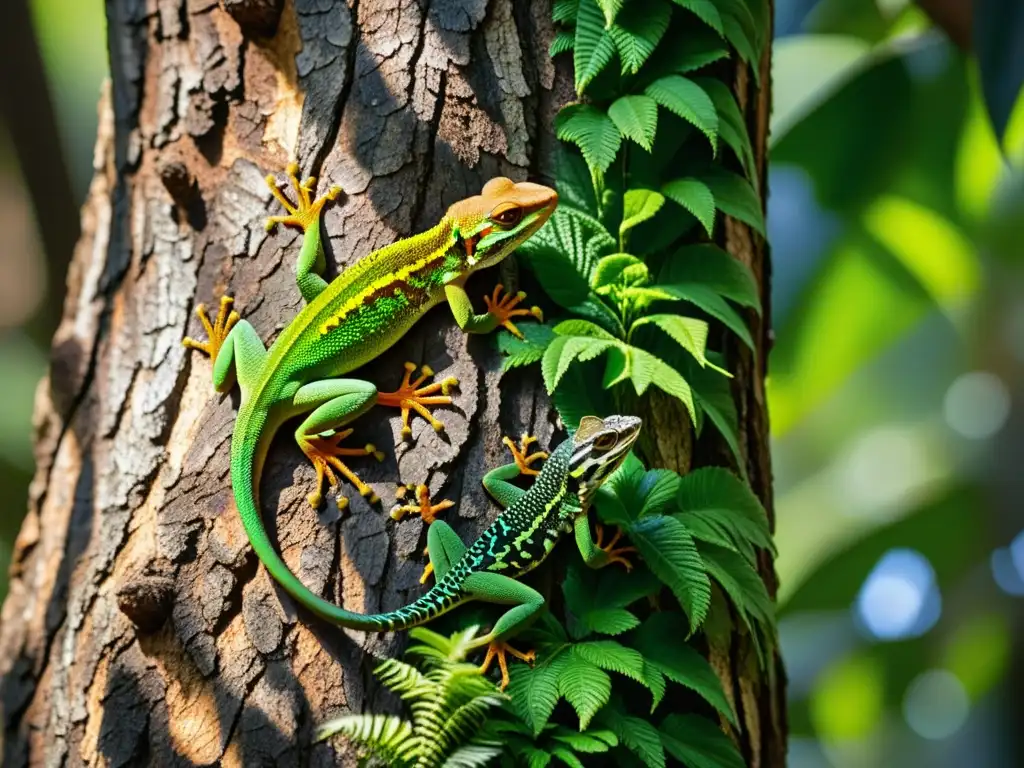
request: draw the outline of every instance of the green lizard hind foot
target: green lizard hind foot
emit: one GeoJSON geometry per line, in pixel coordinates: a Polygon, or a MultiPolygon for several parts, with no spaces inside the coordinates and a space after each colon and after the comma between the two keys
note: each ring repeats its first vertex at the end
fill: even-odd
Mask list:
{"type": "Polygon", "coordinates": [[[609,565],[613,563],[618,563],[624,566],[627,572],[632,570],[633,564],[625,556],[626,554],[633,553],[637,551],[635,547],[629,546],[616,548],[615,546],[623,535],[622,529],[616,529],[615,533],[606,545],[603,543],[604,535],[604,527],[599,523],[595,524],[597,536],[595,542],[595,546],[604,552],[607,557],[605,565],[609,565]]]}
{"type": "MultiPolygon", "coordinates": [[[[339,458],[345,456],[358,456],[373,455],[379,462],[385,457],[374,445],[368,444],[362,448],[342,448],[337,444],[352,433],[353,429],[347,429],[326,437],[321,436],[304,438],[298,444],[313,465],[317,473],[316,488],[306,497],[311,506],[318,508],[322,502],[322,490],[325,478],[331,487],[337,486],[338,480],[335,471],[345,477],[365,497],[373,504],[380,500],[369,485],[364,482],[339,458]]],[[[349,501],[344,497],[339,497],[338,502],[339,508],[344,509],[349,501]]]]}
{"type": "Polygon", "coordinates": [[[426,379],[434,375],[433,369],[425,365],[420,368],[421,375],[412,382],[411,377],[417,367],[414,363],[406,362],[402,383],[395,392],[377,394],[377,404],[400,409],[403,423],[401,434],[404,440],[411,437],[410,417],[413,410],[431,424],[435,431],[440,432],[444,429],[444,424],[432,416],[427,406],[448,405],[453,402],[449,394],[451,387],[458,385],[458,380],[452,376],[426,386],[421,386],[426,379]],[[441,391],[441,395],[434,394],[441,391]]]}
{"type": "Polygon", "coordinates": [[[514,295],[510,293],[503,295],[504,286],[498,283],[491,296],[485,296],[484,300],[488,313],[496,319],[498,325],[504,327],[519,338],[523,338],[523,334],[511,320],[512,317],[531,316],[543,322],[543,314],[540,308],[536,306],[529,308],[517,308],[518,304],[526,298],[526,293],[521,291],[514,295]]]}
{"type": "Polygon", "coordinates": [[[489,644],[484,662],[480,668],[481,674],[486,674],[494,660],[497,659],[501,674],[500,690],[504,691],[510,682],[506,654],[510,654],[515,657],[532,665],[536,658],[536,654],[534,650],[523,652],[518,651],[508,644],[502,641],[493,641],[489,644]]]}
{"type": "Polygon", "coordinates": [[[549,453],[542,451],[538,451],[531,454],[528,453],[530,445],[537,442],[537,437],[525,434],[521,437],[518,447],[509,436],[503,437],[503,443],[508,447],[521,474],[535,476],[539,474],[539,470],[532,467],[533,463],[549,458],[549,453]]]}
{"type": "Polygon", "coordinates": [[[270,232],[278,224],[295,227],[304,230],[317,225],[320,212],[326,203],[337,198],[343,192],[339,186],[331,186],[327,193],[316,199],[312,199],[317,179],[311,176],[303,181],[298,177],[299,169],[298,164],[292,163],[287,167],[287,173],[296,194],[297,204],[292,204],[279,188],[276,178],[272,175],[268,175],[265,180],[275,197],[286,210],[289,215],[268,217],[265,228],[270,232]]]}
{"type": "Polygon", "coordinates": [[[396,498],[400,501],[404,499],[408,491],[415,491],[418,503],[412,504],[396,505],[390,512],[391,518],[397,521],[409,513],[418,514],[425,523],[429,524],[433,523],[438,512],[445,510],[454,506],[454,502],[446,499],[434,505],[431,501],[428,486],[421,484],[417,486],[411,485],[400,487],[396,492],[396,498]]]}
{"type": "Polygon", "coordinates": [[[232,328],[238,323],[240,316],[236,311],[232,310],[233,298],[228,296],[221,296],[218,313],[212,323],[204,304],[197,305],[195,311],[206,332],[208,341],[202,342],[190,337],[184,338],[182,342],[185,347],[198,350],[208,355],[212,361],[216,359],[219,352],[232,328]]]}

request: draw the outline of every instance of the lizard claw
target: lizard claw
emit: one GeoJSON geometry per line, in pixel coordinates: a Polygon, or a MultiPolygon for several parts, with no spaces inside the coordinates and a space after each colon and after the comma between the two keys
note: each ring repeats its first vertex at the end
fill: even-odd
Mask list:
{"type": "Polygon", "coordinates": [[[549,453],[542,451],[538,451],[531,454],[527,454],[530,444],[537,442],[537,437],[525,434],[521,437],[518,447],[509,436],[503,437],[503,443],[508,447],[512,454],[516,465],[519,469],[521,474],[534,476],[539,474],[539,470],[532,468],[534,462],[549,458],[549,453]]]}
{"type": "Polygon", "coordinates": [[[480,668],[481,674],[486,674],[494,660],[497,659],[501,674],[500,690],[505,691],[510,681],[507,664],[506,654],[510,654],[515,657],[532,665],[536,658],[536,652],[532,650],[525,652],[520,652],[505,642],[497,640],[489,644],[485,659],[480,668]]]}
{"type": "Polygon", "coordinates": [[[377,404],[400,408],[402,419],[402,439],[409,439],[412,433],[410,422],[411,412],[414,411],[427,420],[438,433],[444,430],[444,424],[432,416],[427,406],[448,405],[453,402],[450,395],[451,387],[458,385],[458,380],[452,376],[422,387],[424,381],[434,375],[433,369],[425,365],[420,368],[421,375],[412,382],[411,377],[416,368],[414,363],[406,362],[402,383],[396,391],[378,394],[377,404]],[[437,391],[443,394],[436,395],[437,391]]]}
{"type": "MultiPolygon", "coordinates": [[[[380,462],[384,455],[372,444],[368,444],[361,448],[347,448],[339,447],[339,442],[349,436],[353,430],[347,429],[326,437],[322,435],[302,436],[298,439],[299,446],[312,463],[317,473],[316,488],[307,497],[307,501],[316,509],[322,502],[322,489],[325,479],[332,488],[339,483],[335,470],[353,484],[362,496],[367,497],[370,503],[376,503],[379,499],[371,487],[366,484],[341,460],[341,456],[357,456],[372,455],[380,462]]],[[[348,506],[348,500],[344,497],[339,497],[338,505],[341,510],[348,506]]]]}
{"type": "Polygon", "coordinates": [[[401,519],[406,513],[418,514],[425,523],[429,524],[435,521],[437,513],[454,506],[454,502],[446,499],[436,504],[431,503],[428,486],[421,484],[417,486],[410,485],[399,487],[396,493],[396,499],[403,500],[408,491],[415,491],[418,503],[412,504],[396,505],[391,511],[390,516],[396,521],[401,519]]]}
{"type": "Polygon", "coordinates": [[[327,202],[335,200],[343,191],[337,186],[331,186],[323,196],[313,199],[316,182],[316,177],[311,176],[304,180],[299,177],[299,167],[297,163],[290,163],[286,171],[296,195],[297,203],[293,205],[279,188],[276,178],[272,175],[268,175],[265,180],[273,195],[287,211],[287,215],[269,217],[266,222],[266,231],[271,231],[279,224],[296,227],[303,231],[317,224],[320,211],[327,202]]]}
{"type": "Polygon", "coordinates": [[[595,543],[596,547],[606,553],[607,560],[603,565],[609,565],[613,563],[618,563],[624,566],[627,572],[632,570],[633,564],[624,556],[630,553],[634,553],[637,551],[635,547],[629,546],[616,548],[615,546],[622,536],[624,532],[617,528],[615,533],[606,545],[603,543],[604,535],[604,527],[599,523],[595,524],[597,535],[595,543]]]}
{"type": "Polygon", "coordinates": [[[526,298],[525,292],[520,291],[514,295],[510,293],[503,294],[504,286],[498,283],[491,296],[485,296],[484,299],[487,310],[496,320],[498,325],[504,327],[519,338],[523,338],[523,334],[510,319],[514,317],[525,316],[531,316],[543,322],[543,314],[540,308],[536,306],[529,308],[517,308],[518,304],[526,298]]]}
{"type": "Polygon", "coordinates": [[[211,322],[204,304],[197,305],[195,311],[206,332],[208,341],[202,342],[190,337],[184,338],[182,343],[185,347],[198,350],[208,355],[214,361],[231,330],[240,318],[238,313],[231,309],[233,302],[233,298],[229,296],[221,296],[217,317],[211,322]]]}

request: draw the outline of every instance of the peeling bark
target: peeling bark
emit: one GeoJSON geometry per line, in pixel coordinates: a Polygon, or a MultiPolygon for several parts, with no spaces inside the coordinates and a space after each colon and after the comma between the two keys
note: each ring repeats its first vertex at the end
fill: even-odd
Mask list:
{"type": "MultiPolygon", "coordinates": [[[[324,215],[331,276],[373,249],[432,225],[451,202],[474,193],[492,176],[550,179],[551,125],[557,106],[572,96],[571,78],[546,56],[552,30],[549,4],[500,0],[221,0],[107,0],[112,77],[101,101],[95,170],[69,275],[62,322],[53,341],[51,373],[38,389],[35,411],[37,470],[13,559],[10,590],[0,620],[0,701],[3,765],[310,765],[352,763],[336,744],[311,745],[314,725],[340,712],[378,710],[389,703],[368,681],[374,656],[395,654],[403,638],[337,630],[300,611],[258,565],[233,507],[227,451],[238,397],[213,394],[208,362],[181,347],[182,336],[195,331],[192,307],[227,292],[268,344],[301,307],[292,272],[299,237],[290,230],[267,235],[262,224],[275,205],[262,180],[296,158],[304,171],[347,191],[324,215]]],[[[427,482],[435,497],[454,498],[459,506],[447,518],[465,539],[473,536],[496,514],[478,482],[485,470],[504,460],[501,435],[532,431],[546,444],[556,431],[552,410],[537,376],[503,375],[491,340],[466,337],[440,308],[363,373],[384,388],[397,384],[406,358],[461,381],[453,407],[443,410],[444,435],[416,420],[411,444],[402,444],[398,416],[381,408],[356,423],[357,437],[385,449],[385,462],[358,468],[387,504],[398,484],[427,482]]],[[[315,474],[286,431],[272,448],[264,473],[261,507],[287,563],[311,589],[355,611],[395,609],[418,594],[425,534],[418,519],[396,522],[349,490],[351,505],[342,514],[332,496],[318,513],[304,501],[315,474]]],[[[751,449],[763,443],[763,395],[751,401],[751,449]]],[[[766,453],[751,450],[753,476],[767,478],[766,453]]],[[[474,294],[495,283],[493,271],[471,281],[474,294]]],[[[748,370],[759,390],[763,366],[748,370]]]]}

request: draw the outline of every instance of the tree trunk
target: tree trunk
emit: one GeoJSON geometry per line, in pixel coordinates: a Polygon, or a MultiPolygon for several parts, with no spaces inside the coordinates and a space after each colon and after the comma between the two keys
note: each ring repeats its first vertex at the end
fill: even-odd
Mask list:
{"type": "MultiPolygon", "coordinates": [[[[324,216],[330,263],[339,271],[371,250],[433,225],[452,201],[476,193],[490,176],[549,179],[553,113],[572,96],[571,76],[546,54],[553,33],[549,3],[473,0],[438,3],[313,0],[107,0],[112,80],[101,102],[94,179],[82,215],[82,235],[71,265],[62,323],[54,339],[51,374],[38,390],[35,412],[37,471],[15,551],[0,633],[0,686],[4,764],[349,764],[333,745],[311,745],[314,726],[338,712],[382,710],[388,703],[370,682],[371,657],[396,653],[402,636],[342,632],[300,611],[258,565],[235,513],[228,474],[228,448],[238,397],[213,394],[208,361],[180,346],[183,335],[196,333],[192,308],[228,292],[268,345],[301,305],[292,272],[299,239],[291,230],[268,235],[262,224],[275,205],[262,179],[297,158],[302,170],[346,191],[324,216]]],[[[479,485],[484,470],[504,461],[501,435],[533,431],[546,445],[556,430],[554,416],[536,370],[504,376],[491,340],[466,337],[439,308],[365,373],[385,389],[398,382],[406,358],[461,381],[441,435],[415,420],[412,443],[403,445],[395,413],[377,409],[356,423],[356,437],[385,450],[384,463],[358,467],[386,503],[383,512],[346,488],[352,504],[342,513],[333,497],[316,513],[304,501],[315,475],[287,432],[274,444],[264,474],[261,507],[288,564],[312,590],[361,613],[394,609],[418,594],[425,534],[418,518],[392,523],[385,512],[397,484],[427,482],[434,496],[458,502],[447,518],[464,538],[473,537],[496,512],[479,485]]],[[[748,685],[741,643],[717,661],[743,712],[745,751],[754,765],[783,766],[784,734],[781,688],[748,685]]],[[[763,382],[767,344],[762,330],[759,355],[739,360],[736,388],[751,478],[770,510],[770,478],[763,382]]],[[[763,170],[768,100],[740,71],[736,80],[763,170]]],[[[730,221],[727,245],[767,284],[765,246],[730,221]]],[[[690,456],[677,431],[658,440],[668,465],[682,468],[690,456]]],[[[471,293],[481,293],[498,279],[492,270],[470,282],[471,293]]]]}

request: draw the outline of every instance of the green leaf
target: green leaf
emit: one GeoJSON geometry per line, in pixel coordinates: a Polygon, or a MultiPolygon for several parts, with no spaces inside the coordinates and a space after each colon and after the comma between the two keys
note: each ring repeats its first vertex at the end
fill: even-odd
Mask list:
{"type": "Polygon", "coordinates": [[[703,563],[691,536],[682,523],[672,517],[656,515],[641,518],[628,527],[628,536],[648,566],[672,591],[689,617],[691,634],[699,628],[707,613],[711,597],[710,583],[703,563]]]}
{"type": "Polygon", "coordinates": [[[504,356],[502,360],[502,370],[507,371],[513,368],[529,365],[542,359],[545,350],[550,342],[555,337],[555,333],[549,326],[542,324],[524,324],[522,328],[523,338],[521,339],[508,332],[504,331],[498,335],[498,346],[500,351],[504,356]]]}
{"type": "Polygon", "coordinates": [[[621,287],[644,285],[649,281],[649,272],[645,263],[637,257],[626,253],[616,253],[602,258],[598,263],[592,277],[592,288],[600,294],[608,292],[602,290],[614,285],[621,287]]]}
{"type": "Polygon", "coordinates": [[[583,615],[581,622],[589,631],[612,636],[620,635],[638,626],[640,622],[634,615],[624,608],[602,608],[595,610],[589,611],[583,615]]]}
{"type": "Polygon", "coordinates": [[[687,210],[700,221],[709,237],[713,235],[715,216],[715,198],[707,184],[695,178],[682,178],[664,184],[661,190],[665,197],[670,199],[687,210]]]}
{"type": "Polygon", "coordinates": [[[745,768],[746,763],[732,741],[712,722],[696,715],[671,714],[663,720],[660,727],[661,738],[665,748],[670,754],[689,768],[745,768]]]}
{"type": "Polygon", "coordinates": [[[622,63],[622,74],[636,74],[642,65],[650,56],[667,30],[671,16],[671,7],[663,0],[632,0],[619,16],[616,23],[611,25],[608,31],[614,42],[622,63]]]}
{"type": "Polygon", "coordinates": [[[639,757],[643,764],[649,768],[664,768],[666,764],[664,750],[659,733],[654,726],[645,720],[618,711],[606,718],[608,727],[616,733],[622,745],[639,757]]]}
{"type": "Polygon", "coordinates": [[[572,648],[572,652],[590,663],[607,671],[612,671],[630,678],[642,684],[644,680],[643,671],[643,659],[640,653],[632,648],[628,648],[613,640],[595,640],[576,644],[572,648]]]}
{"type": "Polygon", "coordinates": [[[748,177],[752,180],[756,179],[756,164],[747,127],[734,95],[727,85],[719,79],[707,77],[693,78],[696,83],[702,87],[712,100],[719,118],[719,135],[726,144],[731,147],[740,161],[748,177]]]}
{"type": "Polygon", "coordinates": [[[630,139],[648,152],[652,150],[657,124],[657,104],[651,97],[642,95],[631,95],[618,98],[608,107],[608,116],[613,121],[622,137],[630,139]]]}
{"type": "Polygon", "coordinates": [[[746,223],[765,237],[765,227],[760,198],[748,181],[735,173],[716,167],[701,174],[701,179],[707,186],[714,197],[716,207],[728,215],[746,223]]]}
{"type": "Polygon", "coordinates": [[[712,0],[672,0],[678,5],[694,14],[720,35],[724,35],[724,30],[723,21],[716,5],[712,0]]]}
{"type": "Polygon", "coordinates": [[[571,768],[587,768],[570,750],[558,747],[552,751],[552,755],[556,757],[571,768]]]}
{"type": "Polygon", "coordinates": [[[655,469],[645,472],[638,486],[638,492],[643,498],[643,503],[638,517],[675,512],[678,508],[678,486],[681,478],[676,472],[666,469],[655,469]]]}
{"type": "Polygon", "coordinates": [[[611,691],[611,680],[607,673],[577,654],[571,653],[558,678],[558,688],[560,695],[564,697],[579,715],[580,731],[585,730],[595,715],[609,700],[611,691]]]}
{"type": "Polygon", "coordinates": [[[753,39],[736,16],[722,13],[724,36],[738,53],[741,59],[750,65],[750,69],[758,85],[760,81],[760,77],[758,57],[756,53],[753,39]]]}
{"type": "Polygon", "coordinates": [[[597,325],[589,321],[581,319],[572,319],[563,321],[554,327],[553,332],[558,335],[563,336],[582,336],[590,338],[610,340],[615,342],[616,338],[597,325]]]}
{"type": "Polygon", "coordinates": [[[677,398],[687,407],[692,420],[696,421],[696,413],[691,388],[682,376],[673,368],[660,359],[643,350],[636,347],[626,347],[630,353],[630,375],[638,395],[642,393],[652,381],[656,386],[668,394],[677,398]]]}
{"type": "Polygon", "coordinates": [[[757,70],[766,36],[755,21],[747,0],[717,0],[722,17],[724,30],[726,39],[733,43],[740,55],[745,58],[740,46],[745,46],[749,51],[748,63],[752,63],[752,67],[755,80],[759,85],[759,74],[757,70]],[[733,40],[737,35],[742,35],[742,40],[733,40]]]}
{"type": "MultiPolygon", "coordinates": [[[[559,197],[559,203],[552,218],[571,207],[588,215],[593,221],[597,221],[598,210],[590,171],[581,155],[568,145],[559,142],[555,149],[555,184],[559,197]]],[[[546,225],[527,243],[548,230],[546,225]]],[[[517,253],[522,253],[522,245],[517,253]]]]}
{"type": "Polygon", "coordinates": [[[555,122],[556,134],[559,139],[576,144],[580,149],[589,166],[604,173],[614,160],[621,143],[621,138],[618,128],[606,113],[590,105],[573,104],[565,107],[558,114],[555,122]]]}
{"type": "Polygon", "coordinates": [[[402,760],[409,759],[409,755],[413,733],[412,723],[397,716],[360,714],[358,715],[345,715],[326,722],[317,729],[315,741],[321,741],[339,734],[343,735],[381,757],[402,760]]]}
{"type": "Polygon", "coordinates": [[[555,741],[563,743],[569,746],[576,752],[588,754],[596,754],[603,753],[618,745],[618,738],[612,731],[593,729],[579,733],[558,725],[553,732],[551,738],[555,741]]]}
{"type": "Polygon", "coordinates": [[[573,50],[575,43],[575,36],[574,31],[559,29],[556,33],[549,47],[549,56],[552,58],[562,53],[573,50]]]}
{"type": "Polygon", "coordinates": [[[709,289],[743,306],[753,307],[760,315],[760,299],[758,285],[749,267],[718,246],[712,243],[700,243],[681,248],[670,258],[666,260],[658,280],[659,285],[672,287],[685,292],[695,285],[709,289]]]}
{"type": "Polygon", "coordinates": [[[552,7],[552,15],[553,21],[561,23],[575,23],[578,11],[578,0],[554,0],[552,7]]]}
{"type": "Polygon", "coordinates": [[[744,458],[739,445],[738,432],[738,419],[729,381],[722,377],[698,368],[692,372],[682,371],[691,387],[697,407],[707,415],[728,445],[742,474],[746,477],[744,458]]]}
{"type": "Polygon", "coordinates": [[[687,29],[687,34],[672,38],[672,44],[659,47],[645,65],[640,75],[640,82],[644,85],[648,82],[670,74],[686,74],[728,57],[729,51],[721,36],[706,27],[696,26],[687,29]]]}
{"type": "Polygon", "coordinates": [[[605,26],[604,14],[595,0],[579,0],[576,21],[576,36],[574,53],[575,90],[581,95],[584,89],[611,60],[615,53],[615,45],[605,26]]]}
{"type": "Polygon", "coordinates": [[[665,197],[658,192],[646,189],[632,189],[625,192],[623,200],[623,219],[619,229],[620,238],[630,229],[652,218],[664,205],[665,197]]]}
{"type": "Polygon", "coordinates": [[[615,343],[608,340],[583,336],[558,336],[548,347],[542,359],[542,374],[549,394],[553,393],[557,387],[559,382],[572,363],[578,360],[582,362],[595,358],[615,343]]]}
{"type": "Polygon", "coordinates": [[[707,137],[714,152],[717,152],[718,122],[718,115],[709,95],[695,82],[681,75],[668,75],[657,80],[647,86],[644,92],[659,104],[693,125],[707,137]]]}
{"type": "Polygon", "coordinates": [[[705,353],[708,331],[708,325],[705,321],[672,314],[656,314],[644,317],[636,321],[630,329],[630,337],[636,328],[648,325],[654,325],[665,333],[682,348],[693,356],[702,367],[710,367],[731,378],[729,372],[714,365],[707,360],[705,353]]]}
{"type": "Polygon", "coordinates": [[[663,698],[667,688],[665,677],[661,672],[656,665],[645,659],[644,666],[645,686],[652,692],[652,703],[650,712],[653,713],[663,698]]]}
{"type": "Polygon", "coordinates": [[[777,552],[771,535],[767,515],[759,500],[747,484],[731,472],[721,467],[710,467],[697,470],[682,478],[678,486],[677,501],[681,513],[677,516],[688,528],[692,519],[699,519],[721,533],[737,547],[738,551],[745,553],[750,563],[754,562],[754,548],[765,549],[774,556],[777,552]]]}
{"type": "Polygon", "coordinates": [[[691,284],[660,286],[665,290],[670,291],[675,298],[688,301],[718,320],[735,333],[753,351],[755,347],[750,331],[741,315],[718,294],[713,289],[696,282],[691,284]]]}
{"type": "Polygon", "coordinates": [[[598,4],[603,12],[606,26],[611,26],[622,7],[625,0],[597,0],[598,4]]]}
{"type": "Polygon", "coordinates": [[[643,656],[647,662],[653,665],[670,680],[694,691],[725,716],[733,725],[737,725],[736,715],[724,692],[721,681],[706,659],[693,648],[679,642],[678,638],[686,635],[685,619],[679,614],[667,611],[652,614],[631,637],[630,642],[643,656]]]}
{"type": "Polygon", "coordinates": [[[595,376],[588,368],[588,364],[572,366],[564,376],[560,385],[552,397],[553,402],[563,423],[568,427],[574,428],[585,415],[605,416],[615,412],[609,394],[604,389],[591,386],[595,376]]]}
{"type": "Polygon", "coordinates": [[[525,665],[512,665],[508,693],[512,700],[513,707],[518,715],[532,730],[535,735],[539,734],[547,723],[556,705],[559,695],[558,680],[568,662],[568,654],[560,653],[552,657],[543,658],[532,668],[525,665]]]}

